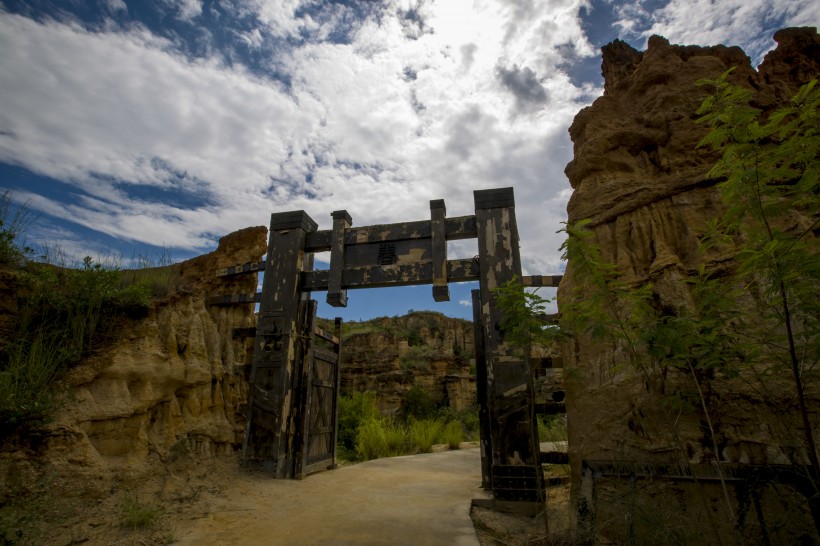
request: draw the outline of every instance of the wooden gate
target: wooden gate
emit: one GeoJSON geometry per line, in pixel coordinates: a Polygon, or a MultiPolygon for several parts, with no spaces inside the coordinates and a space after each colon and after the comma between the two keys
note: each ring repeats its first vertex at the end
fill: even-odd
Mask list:
{"type": "Polygon", "coordinates": [[[338,428],[338,414],[337,407],[340,379],[341,318],[335,319],[334,332],[328,332],[316,326],[316,300],[309,300],[307,314],[310,339],[305,361],[299,394],[300,398],[297,402],[295,448],[297,453],[293,478],[301,479],[308,475],[320,471],[336,468],[336,447],[338,428]]]}
{"type": "MultiPolygon", "coordinates": [[[[540,509],[545,493],[536,429],[534,389],[528,355],[521,356],[503,337],[503,311],[497,306],[494,289],[522,275],[513,188],[474,191],[475,215],[448,218],[443,200],[430,200],[430,220],[351,228],[352,217],[344,210],[332,212],[333,228],[319,231],[317,223],[303,210],[272,214],[266,261],[228,268],[218,274],[265,271],[261,294],[221,296],[212,303],[224,304],[256,301],[260,303],[249,389],[247,421],[243,445],[243,461],[266,468],[274,478],[296,478],[335,466],[336,406],[339,365],[339,325],[335,337],[315,333],[315,303],[309,299],[312,291],[325,291],[328,305],[346,307],[349,289],[431,284],[434,301],[449,301],[449,282],[479,281],[480,290],[474,295],[478,371],[483,483],[492,490],[495,500],[540,509]],[[447,259],[447,241],[477,239],[478,255],[471,259],[447,259]],[[330,251],[330,269],[314,270],[313,253],[330,251]]],[[[542,286],[556,286],[560,277],[537,277],[542,286]]]]}
{"type": "MultiPolygon", "coordinates": [[[[244,462],[250,466],[258,466],[273,473],[276,477],[301,479],[311,473],[336,468],[336,451],[341,344],[341,318],[336,318],[332,333],[316,325],[317,301],[303,298],[297,301],[293,332],[288,332],[283,326],[283,312],[278,308],[260,310],[256,327],[235,329],[234,336],[254,337],[254,366],[248,378],[249,392],[246,414],[248,421],[257,420],[274,434],[279,448],[249,456],[245,447],[244,462]],[[289,370],[287,365],[289,354],[301,364],[289,370]],[[267,385],[260,380],[264,377],[268,378],[267,385]]],[[[209,305],[247,304],[261,301],[260,294],[235,294],[210,298],[209,305]]],[[[265,262],[240,265],[218,270],[217,276],[252,274],[265,270],[265,262]]],[[[244,445],[247,446],[250,427],[246,426],[244,445]]]]}

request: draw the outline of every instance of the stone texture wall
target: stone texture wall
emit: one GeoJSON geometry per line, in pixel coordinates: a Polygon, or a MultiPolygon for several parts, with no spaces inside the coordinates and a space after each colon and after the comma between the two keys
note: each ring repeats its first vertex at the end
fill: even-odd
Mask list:
{"type": "Polygon", "coordinates": [[[0,501],[50,472],[59,477],[54,485],[68,489],[80,488],[103,494],[125,475],[137,480],[141,474],[161,474],[157,467],[182,455],[209,457],[231,453],[241,444],[244,421],[241,406],[245,403],[247,387],[241,371],[249,348],[247,340],[234,338],[233,328],[255,326],[253,304],[216,307],[205,304],[208,297],[220,294],[255,292],[257,280],[255,274],[217,279],[216,269],[259,259],[266,249],[266,227],[247,228],[221,238],[217,251],[172,266],[170,296],[156,303],[145,318],[127,321],[116,342],[71,370],[63,381],[70,400],[43,432],[0,447],[0,501]]]}
{"type": "MultiPolygon", "coordinates": [[[[820,74],[820,40],[814,28],[784,29],[773,36],[779,44],[755,71],[740,48],[677,46],[658,36],[650,37],[646,51],[640,52],[617,40],[603,48],[604,95],[577,115],[569,131],[574,144],[574,158],[565,169],[574,191],[567,208],[570,223],[589,218],[605,259],[616,264],[625,281],[637,285],[651,281],[658,302],[676,307],[689,299],[685,282],[705,261],[708,268],[717,268],[732,255],[702,254],[697,247],[707,221],[721,214],[723,205],[706,173],[718,158],[711,151],[695,148],[707,129],[694,121],[695,112],[708,91],[695,85],[698,79],[715,77],[735,65],[730,81],[754,90],[754,105],[767,111],[783,103],[799,86],[820,74]]],[[[714,416],[720,453],[715,454],[700,411],[696,409],[681,412],[669,407],[662,393],[648,387],[629,366],[623,353],[614,347],[588,339],[579,339],[563,348],[565,366],[573,371],[566,374],[570,456],[575,487],[579,484],[581,459],[595,459],[686,463],[732,462],[762,464],[805,462],[800,455],[802,436],[791,384],[784,374],[766,379],[766,391],[759,389],[759,379],[743,377],[713,381],[704,387],[714,416]]],[[[656,486],[647,503],[658,515],[674,501],[708,508],[698,516],[693,508],[684,516],[724,520],[716,526],[733,535],[728,515],[722,512],[720,488],[688,490],[686,485],[656,486]]],[[[806,517],[805,501],[797,498],[791,515],[783,511],[779,496],[763,500],[764,511],[770,508],[799,535],[813,532],[813,526],[806,517]]],[[[664,378],[666,393],[694,388],[690,379],[674,369],[664,378]]],[[[559,303],[571,297],[573,285],[569,273],[559,287],[559,303]]],[[[820,423],[819,393],[812,387],[813,423],[820,423]]]]}

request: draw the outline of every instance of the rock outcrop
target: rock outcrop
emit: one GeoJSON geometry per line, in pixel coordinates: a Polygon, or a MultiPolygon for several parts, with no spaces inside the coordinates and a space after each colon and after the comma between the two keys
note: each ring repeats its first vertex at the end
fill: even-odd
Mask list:
{"type": "Polygon", "coordinates": [[[101,498],[125,479],[139,481],[141,477],[163,475],[162,465],[184,456],[209,457],[231,453],[240,445],[245,421],[240,408],[245,403],[247,388],[241,366],[246,361],[247,341],[233,337],[234,328],[254,326],[253,304],[218,307],[206,305],[207,298],[220,294],[253,292],[256,288],[256,276],[215,277],[216,269],[259,259],[266,250],[266,227],[247,228],[221,238],[217,251],[171,266],[169,296],[157,302],[144,318],[128,320],[114,343],[72,369],[62,381],[70,394],[68,401],[45,430],[0,447],[0,502],[26,489],[45,475],[53,475],[55,491],[86,498],[101,498]]]}
{"type": "Polygon", "coordinates": [[[344,327],[341,375],[341,393],[370,391],[376,393],[382,411],[387,414],[394,414],[400,411],[406,393],[415,385],[429,392],[437,402],[459,410],[475,404],[475,377],[471,370],[470,360],[474,355],[474,337],[472,323],[466,320],[450,318],[435,312],[413,312],[405,316],[389,318],[385,317],[359,323],[348,323],[344,327]]]}
{"type": "MultiPolygon", "coordinates": [[[[712,269],[733,256],[702,253],[698,244],[709,220],[720,216],[725,207],[707,173],[718,158],[711,150],[696,147],[708,129],[695,121],[695,112],[709,91],[696,85],[698,79],[716,77],[734,65],[729,81],[753,90],[753,105],[767,112],[781,105],[803,84],[820,75],[820,38],[814,28],[784,29],[774,35],[778,45],[755,71],[739,47],[703,47],[670,45],[666,39],[653,35],[643,53],[618,40],[603,48],[604,95],[577,115],[569,131],[574,144],[574,158],[565,171],[574,190],[567,209],[570,224],[588,218],[606,261],[616,264],[624,282],[636,286],[651,282],[659,304],[679,307],[691,298],[685,282],[703,265],[712,269]]],[[[724,462],[758,464],[805,463],[800,424],[788,379],[769,379],[769,392],[761,392],[748,377],[714,379],[706,393],[714,413],[720,453],[715,453],[700,410],[675,411],[661,393],[649,388],[614,346],[587,338],[563,347],[565,367],[574,371],[566,375],[570,454],[575,486],[580,482],[581,460],[615,460],[683,464],[724,462]]],[[[720,507],[720,487],[695,491],[677,483],[645,488],[658,517],[703,517],[732,520],[720,507]],[[682,501],[683,508],[671,508],[673,497],[682,501]],[[703,515],[691,506],[711,506],[703,515]]],[[[769,491],[763,494],[763,511],[791,528],[790,540],[814,534],[804,498],[791,498],[790,515],[778,505],[783,501],[769,491]]],[[[695,389],[684,372],[672,369],[664,380],[668,393],[695,389]]],[[[559,306],[573,295],[572,262],[559,289],[559,306]]],[[[629,480],[604,482],[602,487],[628,493],[629,480]]],[[[820,423],[817,392],[811,392],[814,424],[820,423]]],[[[735,532],[730,524],[716,524],[723,539],[735,532]]],[[[615,508],[602,503],[601,510],[631,510],[624,503],[615,508]]],[[[732,500],[743,506],[737,490],[731,489],[732,500]]],[[[716,540],[716,535],[705,534],[705,541],[716,540]]]]}

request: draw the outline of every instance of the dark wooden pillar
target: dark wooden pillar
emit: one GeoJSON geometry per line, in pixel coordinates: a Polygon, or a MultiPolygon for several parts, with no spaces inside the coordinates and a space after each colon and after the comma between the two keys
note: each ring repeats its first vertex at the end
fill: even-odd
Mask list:
{"type": "Polygon", "coordinates": [[[479,426],[482,474],[482,489],[491,489],[492,439],[490,421],[491,410],[489,406],[491,401],[488,397],[487,390],[487,371],[484,344],[486,335],[482,318],[481,307],[480,290],[471,290],[473,313],[474,339],[475,352],[477,397],[479,408],[479,426]]]}
{"type": "Polygon", "coordinates": [[[299,274],[312,262],[312,254],[306,255],[304,251],[306,234],[317,230],[317,224],[303,211],[296,211],[271,215],[270,236],[264,276],[249,389],[247,422],[243,444],[243,458],[246,463],[258,464],[278,478],[290,478],[293,472],[292,419],[293,403],[299,381],[300,370],[295,369],[304,357],[305,343],[302,335],[305,307],[302,301],[307,295],[302,293],[299,274]]]}
{"type": "Polygon", "coordinates": [[[447,274],[447,250],[445,221],[446,211],[444,200],[430,200],[431,214],[431,246],[433,281],[433,294],[434,300],[438,302],[445,301],[450,301],[447,274]]]}
{"type": "Polygon", "coordinates": [[[330,305],[336,307],[347,307],[347,290],[341,289],[342,283],[343,272],[345,265],[345,231],[351,227],[352,220],[348,212],[344,210],[332,212],[333,222],[333,227],[331,241],[331,251],[330,268],[328,282],[328,290],[326,298],[326,302],[330,305]]]}
{"type": "Polygon", "coordinates": [[[537,502],[543,500],[543,476],[539,460],[536,423],[534,417],[534,390],[528,362],[522,351],[505,342],[501,326],[502,312],[497,306],[493,289],[516,277],[521,278],[518,231],[515,217],[513,188],[474,191],[479,257],[481,314],[486,336],[484,346],[487,374],[487,390],[492,454],[491,477],[494,498],[499,500],[537,502]]]}

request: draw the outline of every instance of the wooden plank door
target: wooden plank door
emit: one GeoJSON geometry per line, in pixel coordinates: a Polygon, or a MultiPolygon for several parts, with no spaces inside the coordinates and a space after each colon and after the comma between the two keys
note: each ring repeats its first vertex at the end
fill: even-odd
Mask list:
{"type": "Polygon", "coordinates": [[[302,418],[298,424],[300,441],[294,477],[300,480],[311,473],[336,468],[336,446],[338,431],[337,411],[340,380],[341,319],[336,318],[334,332],[327,332],[315,325],[316,302],[311,300],[308,312],[311,318],[309,322],[310,346],[305,362],[301,392],[302,418]]]}

